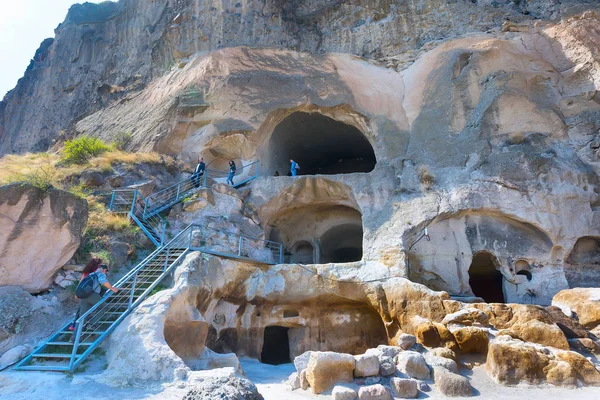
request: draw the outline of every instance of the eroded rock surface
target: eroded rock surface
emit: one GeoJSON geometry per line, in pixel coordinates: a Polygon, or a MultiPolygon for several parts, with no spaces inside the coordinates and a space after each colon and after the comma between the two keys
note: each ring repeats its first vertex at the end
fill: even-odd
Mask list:
{"type": "Polygon", "coordinates": [[[46,191],[27,184],[11,184],[0,187],[0,260],[0,286],[19,286],[30,292],[35,293],[45,290],[51,285],[55,274],[72,256],[79,246],[88,217],[88,207],[86,201],[68,192],[51,188],[46,191]]]}

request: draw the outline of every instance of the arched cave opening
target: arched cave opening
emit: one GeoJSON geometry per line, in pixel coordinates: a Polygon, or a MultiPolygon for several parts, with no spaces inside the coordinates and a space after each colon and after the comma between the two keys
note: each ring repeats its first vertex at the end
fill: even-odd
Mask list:
{"type": "Polygon", "coordinates": [[[487,303],[501,303],[505,302],[503,290],[503,275],[497,268],[498,262],[495,256],[488,252],[483,251],[476,254],[473,258],[469,271],[469,284],[475,296],[482,297],[487,303]]]}
{"type": "Polygon", "coordinates": [[[343,263],[362,260],[362,246],[363,234],[362,225],[352,224],[341,224],[333,227],[324,233],[320,238],[321,248],[321,263],[343,263]]]}
{"type": "Polygon", "coordinates": [[[283,364],[291,362],[290,353],[289,336],[288,334],[289,328],[281,326],[267,326],[264,330],[264,339],[261,354],[261,362],[263,363],[275,365],[283,364]]]}
{"type": "Polygon", "coordinates": [[[310,264],[314,263],[314,253],[313,255],[314,250],[313,245],[307,241],[302,240],[296,243],[291,250],[290,263],[310,264]]]}
{"type": "Polygon", "coordinates": [[[567,258],[564,268],[565,276],[570,287],[598,287],[600,284],[600,237],[585,236],[578,239],[573,249],[567,258]]]}
{"type": "Polygon", "coordinates": [[[266,170],[271,176],[277,172],[281,175],[288,175],[290,168],[290,159],[294,159],[300,166],[297,175],[309,175],[324,174],[328,175],[361,172],[369,172],[374,169],[376,162],[375,152],[369,141],[361,131],[355,127],[317,113],[295,112],[287,117],[277,125],[272,134],[268,147],[266,170]]]}
{"type": "Polygon", "coordinates": [[[360,212],[351,207],[340,205],[318,205],[282,210],[279,215],[270,222],[269,240],[283,242],[285,254],[284,260],[288,263],[314,264],[329,263],[342,263],[358,261],[362,260],[362,245],[363,239],[362,216],[360,212]]]}

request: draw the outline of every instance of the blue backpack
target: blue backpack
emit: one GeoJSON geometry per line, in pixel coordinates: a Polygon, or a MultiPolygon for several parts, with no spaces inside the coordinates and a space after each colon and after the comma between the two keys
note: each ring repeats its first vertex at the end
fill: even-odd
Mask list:
{"type": "Polygon", "coordinates": [[[98,277],[95,273],[91,273],[91,274],[84,278],[78,285],[75,291],[76,296],[80,299],[88,298],[94,292],[94,288],[98,286],[99,282],[98,281],[98,277]]]}

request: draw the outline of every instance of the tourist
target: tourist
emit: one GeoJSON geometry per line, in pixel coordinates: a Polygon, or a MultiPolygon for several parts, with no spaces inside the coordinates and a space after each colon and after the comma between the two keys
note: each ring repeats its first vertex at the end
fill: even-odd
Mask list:
{"type": "Polygon", "coordinates": [[[196,188],[200,187],[201,178],[203,177],[205,170],[206,166],[204,162],[202,157],[199,157],[197,166],[191,178],[191,179],[193,183],[196,188]]]}
{"type": "Polygon", "coordinates": [[[290,164],[291,162],[290,169],[291,176],[296,176],[297,174],[297,170],[301,169],[300,168],[299,164],[292,159],[290,159],[290,164]]]}
{"type": "MultiPolygon", "coordinates": [[[[80,278],[79,284],[81,281],[92,273],[95,272],[102,263],[102,259],[95,257],[88,262],[82,271],[82,275],[80,278]]],[[[69,326],[68,330],[73,331],[75,327],[75,323],[74,322],[69,326]]],[[[79,317],[79,309],[76,314],[75,319],[76,321],[79,317]]],[[[75,297],[77,299],[78,299],[76,295],[75,297]]]]}
{"type": "MultiPolygon", "coordinates": [[[[102,299],[103,287],[116,293],[118,289],[112,286],[110,282],[107,280],[108,266],[105,264],[101,264],[96,271],[89,274],[88,277],[92,279],[91,289],[91,293],[85,297],[79,297],[80,305],[78,313],[79,317],[83,315],[102,299]]],[[[85,281],[81,280],[80,285],[85,281]]]]}
{"type": "Polygon", "coordinates": [[[229,161],[229,166],[230,168],[227,180],[227,184],[229,184],[230,183],[233,187],[234,185],[233,178],[235,174],[236,170],[236,166],[234,161],[232,160],[229,161]]]}

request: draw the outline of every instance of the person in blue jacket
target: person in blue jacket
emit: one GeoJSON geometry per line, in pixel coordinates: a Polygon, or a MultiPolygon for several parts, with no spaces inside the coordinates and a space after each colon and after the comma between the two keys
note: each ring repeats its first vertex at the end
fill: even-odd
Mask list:
{"type": "Polygon", "coordinates": [[[235,174],[236,170],[236,166],[234,161],[232,160],[229,161],[229,166],[230,168],[227,180],[227,184],[229,184],[230,183],[233,187],[234,185],[233,178],[235,174]]]}
{"type": "Polygon", "coordinates": [[[290,164],[291,162],[290,168],[290,172],[292,176],[296,176],[297,175],[297,171],[300,169],[299,164],[292,159],[290,159],[290,164]]]}

